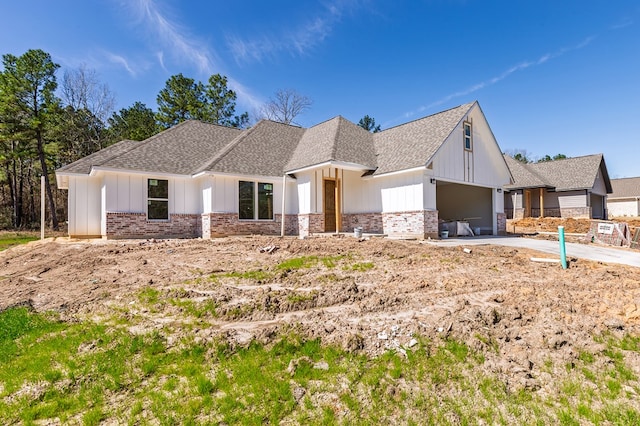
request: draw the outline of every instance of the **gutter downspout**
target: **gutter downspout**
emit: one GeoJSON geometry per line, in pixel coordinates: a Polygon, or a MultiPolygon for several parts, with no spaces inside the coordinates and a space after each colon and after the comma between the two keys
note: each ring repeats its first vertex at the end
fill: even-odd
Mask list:
{"type": "Polygon", "coordinates": [[[286,203],[286,174],[284,174],[283,177],[282,203],[281,218],[281,237],[285,237],[285,223],[286,217],[285,213],[286,203]]]}

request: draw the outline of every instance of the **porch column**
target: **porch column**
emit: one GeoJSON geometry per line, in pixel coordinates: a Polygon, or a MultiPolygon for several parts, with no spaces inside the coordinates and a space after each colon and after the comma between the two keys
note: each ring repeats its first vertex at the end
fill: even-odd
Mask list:
{"type": "Polygon", "coordinates": [[[540,187],[542,188],[539,188],[539,197],[540,213],[539,217],[541,218],[544,217],[544,188],[540,187]]]}
{"type": "Polygon", "coordinates": [[[285,237],[285,224],[286,214],[285,216],[286,210],[285,212],[286,204],[286,174],[284,174],[283,177],[283,181],[282,200],[281,221],[281,237],[285,237]]]}

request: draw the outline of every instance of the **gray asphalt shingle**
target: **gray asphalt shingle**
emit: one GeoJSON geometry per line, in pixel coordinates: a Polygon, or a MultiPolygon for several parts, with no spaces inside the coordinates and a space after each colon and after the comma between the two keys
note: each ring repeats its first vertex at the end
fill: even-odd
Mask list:
{"type": "Polygon", "coordinates": [[[353,164],[377,174],[403,170],[426,165],[455,128],[477,102],[473,102],[373,134],[340,116],[306,129],[266,120],[261,121],[248,130],[243,130],[194,121],[187,121],[141,142],[123,141],[57,170],[62,173],[88,173],[96,166],[113,169],[182,175],[192,175],[206,171],[217,173],[269,176],[280,176],[285,172],[333,161],[353,164]]]}
{"type": "Polygon", "coordinates": [[[472,102],[429,116],[388,129],[373,135],[377,154],[378,168],[374,174],[380,174],[419,167],[427,165],[438,149],[476,103],[472,102]]]}
{"type": "Polygon", "coordinates": [[[640,197],[640,177],[633,177],[631,178],[626,178],[612,179],[611,182],[613,192],[608,197],[609,199],[620,198],[629,198],[640,197]]]}
{"type": "Polygon", "coordinates": [[[602,170],[605,175],[605,182],[608,192],[611,192],[608,176],[602,153],[592,155],[535,163],[525,164],[517,161],[510,157],[506,157],[507,163],[514,179],[514,183],[504,187],[508,189],[539,187],[551,187],[558,191],[566,191],[588,189],[593,188],[599,171],[602,170]]]}

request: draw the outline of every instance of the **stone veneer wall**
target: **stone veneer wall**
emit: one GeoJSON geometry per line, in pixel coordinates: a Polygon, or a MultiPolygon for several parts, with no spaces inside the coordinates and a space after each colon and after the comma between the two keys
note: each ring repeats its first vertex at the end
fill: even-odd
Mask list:
{"type": "Polygon", "coordinates": [[[200,214],[171,214],[169,220],[147,220],[147,213],[135,213],[107,212],[106,225],[106,237],[110,239],[139,238],[191,238],[201,236],[200,219],[200,214]]]}
{"type": "MultiPolygon", "coordinates": [[[[256,234],[267,235],[281,235],[281,221],[282,215],[275,215],[275,220],[239,220],[237,213],[207,213],[201,215],[202,227],[202,238],[210,238],[215,236],[256,234]]],[[[298,217],[295,215],[285,215],[285,235],[295,235],[298,231],[298,217]]]]}
{"type": "Polygon", "coordinates": [[[383,227],[384,233],[390,236],[412,236],[420,238],[438,238],[438,211],[434,210],[421,210],[414,211],[387,213],[382,213],[383,227]]]}
{"type": "Polygon", "coordinates": [[[525,215],[525,209],[523,208],[516,208],[515,211],[515,217],[514,215],[513,219],[523,219],[525,215]]]}
{"type": "Polygon", "coordinates": [[[500,235],[506,235],[506,231],[507,215],[504,213],[497,213],[497,234],[500,235]]]}
{"type": "Polygon", "coordinates": [[[382,213],[360,213],[358,214],[343,214],[342,217],[341,232],[353,232],[356,227],[362,227],[364,233],[372,233],[383,234],[383,222],[382,213]]]}
{"type": "Polygon", "coordinates": [[[582,218],[591,219],[592,211],[590,207],[575,207],[571,208],[561,208],[560,213],[562,218],[582,218]]]}
{"type": "Polygon", "coordinates": [[[300,237],[304,237],[308,236],[313,233],[320,233],[324,232],[324,214],[298,214],[298,234],[300,237]]]}

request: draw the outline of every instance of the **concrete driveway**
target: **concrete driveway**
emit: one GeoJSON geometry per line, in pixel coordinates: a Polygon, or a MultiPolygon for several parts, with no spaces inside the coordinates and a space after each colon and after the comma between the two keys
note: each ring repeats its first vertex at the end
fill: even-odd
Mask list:
{"type": "MultiPolygon", "coordinates": [[[[430,240],[426,243],[441,246],[462,246],[485,245],[489,244],[506,246],[527,248],[555,255],[559,258],[559,241],[542,240],[530,238],[510,236],[479,236],[477,237],[471,237],[451,238],[444,240],[430,240]]],[[[640,267],[640,252],[628,249],[615,248],[592,244],[566,243],[566,250],[567,258],[577,258],[608,263],[614,263],[640,267]]]]}

